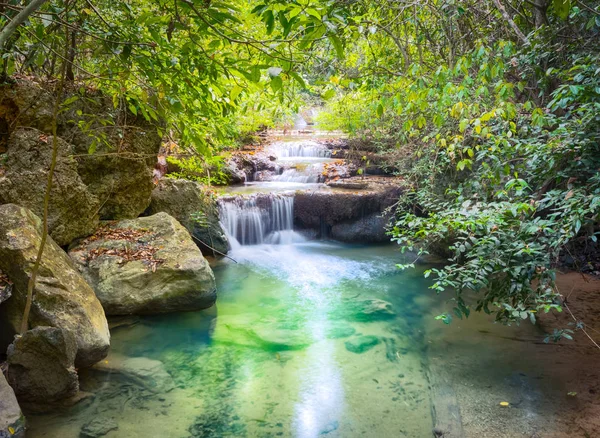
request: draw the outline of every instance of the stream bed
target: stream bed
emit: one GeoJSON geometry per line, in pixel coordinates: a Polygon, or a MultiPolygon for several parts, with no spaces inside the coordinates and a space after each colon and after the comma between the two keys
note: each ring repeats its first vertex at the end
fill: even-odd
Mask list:
{"type": "MultiPolygon", "coordinates": [[[[393,265],[398,256],[394,246],[358,246],[327,242],[308,242],[291,245],[244,245],[230,254],[238,263],[223,259],[214,266],[220,294],[216,308],[201,312],[137,318],[113,329],[111,354],[97,369],[81,373],[81,389],[94,395],[62,413],[30,417],[30,437],[61,437],[98,436],[97,431],[105,431],[107,437],[219,437],[232,436],[283,437],[429,437],[434,426],[430,372],[455,370],[463,381],[450,383],[482,385],[473,392],[483,396],[474,406],[491,410],[476,419],[481,422],[505,420],[498,436],[525,436],[539,422],[545,424],[553,402],[541,390],[543,369],[523,358],[524,343],[504,341],[477,331],[476,326],[464,331],[458,324],[448,330],[432,317],[442,301],[428,289],[419,269],[402,272],[393,265]],[[498,402],[506,399],[520,405],[514,409],[498,408],[498,402]],[[464,354],[469,360],[455,368],[464,354]],[[438,365],[430,370],[431,357],[438,365]]],[[[519,331],[538,336],[533,327],[524,325],[519,331]]],[[[515,331],[500,327],[501,333],[508,336],[515,331]]]]}
{"type": "MultiPolygon", "coordinates": [[[[294,189],[331,190],[309,179],[315,169],[295,165],[292,173],[275,175],[272,180],[240,186],[227,192],[220,202],[220,218],[231,245],[230,257],[212,262],[218,290],[217,305],[207,311],[111,320],[111,350],[108,357],[92,369],[79,371],[83,400],[64,411],[28,417],[30,438],[216,437],[430,437],[436,435],[451,437],[474,436],[499,437],[566,436],[554,433],[562,429],[560,410],[571,406],[567,373],[553,347],[544,346],[542,330],[528,323],[516,328],[494,325],[486,315],[472,315],[468,321],[456,320],[448,327],[434,317],[452,308],[451,296],[436,296],[423,276],[424,264],[403,272],[395,266],[402,260],[395,245],[360,245],[313,239],[294,230],[294,189]]],[[[306,146],[279,145],[281,160],[327,160],[328,154],[313,144],[306,146]]]]}

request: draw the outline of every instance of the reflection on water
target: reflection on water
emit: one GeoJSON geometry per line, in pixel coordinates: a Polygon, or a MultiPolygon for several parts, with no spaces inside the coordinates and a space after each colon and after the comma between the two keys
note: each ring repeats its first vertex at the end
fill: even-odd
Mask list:
{"type": "MultiPolygon", "coordinates": [[[[220,294],[216,308],[194,313],[167,315],[126,320],[113,330],[111,355],[95,369],[81,373],[81,388],[92,396],[63,413],[30,418],[31,437],[79,437],[83,426],[90,436],[126,437],[322,437],[431,437],[433,422],[428,373],[431,350],[438,368],[443,368],[445,360],[458,374],[468,361],[470,375],[460,377],[485,387],[488,375],[496,379],[506,373],[501,360],[491,363],[481,343],[460,342],[459,354],[447,349],[456,336],[468,339],[471,332],[457,335],[454,328],[448,340],[432,343],[432,306],[440,300],[432,295],[418,271],[400,272],[393,266],[397,255],[393,246],[358,246],[311,242],[292,245],[241,246],[230,255],[239,263],[223,260],[214,267],[220,294]],[[485,362],[487,369],[476,365],[485,362]]],[[[523,389],[523,376],[517,387],[508,390],[507,399],[523,389]]],[[[530,400],[523,404],[531,413],[540,407],[530,400]]],[[[536,400],[542,397],[527,380],[528,390],[536,400]]]]}

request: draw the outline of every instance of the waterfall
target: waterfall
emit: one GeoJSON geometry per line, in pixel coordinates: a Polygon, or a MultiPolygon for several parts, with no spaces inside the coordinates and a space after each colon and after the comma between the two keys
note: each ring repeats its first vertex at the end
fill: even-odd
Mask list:
{"type": "Polygon", "coordinates": [[[272,177],[272,181],[286,182],[303,183],[318,183],[320,180],[320,176],[318,172],[318,168],[316,172],[310,173],[302,173],[295,169],[287,169],[279,175],[272,177]]]}
{"type": "Polygon", "coordinates": [[[293,232],[294,208],[294,195],[257,194],[249,197],[240,196],[223,198],[219,200],[221,222],[234,250],[238,246],[264,244],[289,244],[304,240],[300,234],[293,232]]]}
{"type": "Polygon", "coordinates": [[[301,157],[330,158],[331,154],[331,151],[323,145],[312,141],[297,141],[293,142],[284,142],[274,143],[271,148],[274,153],[280,158],[301,157]]]}

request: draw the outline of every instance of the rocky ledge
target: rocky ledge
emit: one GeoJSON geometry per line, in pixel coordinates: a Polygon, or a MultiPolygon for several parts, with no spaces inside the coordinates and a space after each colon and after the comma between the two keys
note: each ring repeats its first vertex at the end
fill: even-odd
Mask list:
{"type": "Polygon", "coordinates": [[[386,233],[386,227],[391,218],[391,213],[386,210],[393,206],[398,200],[403,190],[402,181],[396,178],[382,177],[354,177],[329,183],[333,190],[325,191],[300,191],[295,194],[294,215],[295,226],[299,229],[315,230],[320,238],[330,238],[346,242],[384,242],[390,240],[386,233]]]}

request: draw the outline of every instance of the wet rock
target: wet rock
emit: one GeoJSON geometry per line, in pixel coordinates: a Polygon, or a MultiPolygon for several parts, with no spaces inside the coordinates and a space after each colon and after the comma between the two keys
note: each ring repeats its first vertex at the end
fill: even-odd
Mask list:
{"type": "Polygon", "coordinates": [[[7,382],[1,371],[0,374],[0,438],[7,438],[11,437],[22,438],[25,436],[25,419],[22,414],[13,390],[7,382]]]}
{"type": "Polygon", "coordinates": [[[7,353],[8,370],[7,379],[14,390],[18,400],[31,411],[43,411],[50,408],[53,404],[72,397],[79,392],[78,378],[74,365],[77,349],[77,343],[75,337],[71,332],[52,327],[37,327],[26,332],[15,340],[9,347],[7,353]]]}
{"type": "Polygon", "coordinates": [[[151,204],[147,211],[150,215],[162,212],[169,214],[179,221],[191,234],[195,238],[195,242],[205,255],[216,255],[207,245],[221,253],[226,254],[230,246],[220,225],[216,200],[198,183],[186,180],[169,178],[162,178],[153,191],[151,204]],[[198,220],[194,220],[193,215],[198,215],[198,220]]]}
{"type": "Polygon", "coordinates": [[[384,211],[398,201],[402,190],[400,186],[392,184],[372,184],[366,189],[358,191],[344,190],[309,192],[297,192],[294,201],[294,224],[299,229],[310,229],[317,230],[322,238],[338,238],[342,240],[358,239],[363,242],[376,242],[388,240],[385,236],[385,226],[387,221],[380,217],[384,211]]]}
{"type": "MultiPolygon", "coordinates": [[[[77,353],[75,362],[78,367],[90,366],[105,357],[108,351],[110,337],[107,321],[101,305],[90,287],[74,267],[70,257],[49,237],[44,250],[35,288],[29,323],[30,327],[47,326],[60,328],[74,335],[77,343],[77,353]]],[[[13,336],[20,327],[27,294],[27,286],[41,240],[42,225],[40,219],[27,209],[12,204],[0,205],[0,268],[13,283],[13,296],[2,305],[0,319],[3,324],[1,332],[6,336],[13,336]]]]}
{"type": "Polygon", "coordinates": [[[80,435],[80,438],[97,438],[105,435],[114,430],[118,430],[118,424],[114,420],[110,419],[103,419],[99,418],[91,421],[82,427],[80,435]]]}
{"type": "Polygon", "coordinates": [[[78,243],[69,250],[69,254],[84,277],[92,287],[108,315],[151,314],[205,309],[213,305],[216,299],[216,288],[213,272],[197,246],[193,242],[187,230],[172,217],[165,213],[159,213],[152,216],[108,223],[95,235],[78,243]]]}
{"type": "Polygon", "coordinates": [[[128,357],[116,354],[111,354],[106,360],[97,364],[92,370],[98,372],[116,373],[122,376],[123,379],[153,393],[163,393],[171,391],[175,386],[172,376],[166,370],[164,364],[160,361],[144,357],[128,357]]]}
{"type": "Polygon", "coordinates": [[[377,213],[372,214],[362,217],[354,221],[346,221],[333,225],[331,229],[331,238],[344,242],[351,242],[356,243],[360,242],[377,243],[389,241],[390,237],[387,235],[386,228],[390,221],[390,216],[377,213]]]}
{"type": "MultiPolygon", "coordinates": [[[[46,188],[47,173],[50,166],[54,138],[46,135],[41,131],[29,128],[18,128],[11,135],[7,145],[6,160],[0,173],[0,204],[14,203],[30,209],[40,217],[43,213],[44,199],[46,188]]],[[[50,234],[59,245],[66,245],[76,238],[91,234],[96,229],[99,220],[98,213],[100,202],[88,189],[78,174],[77,164],[72,155],[75,147],[58,138],[58,154],[50,200],[48,223],[50,234]]]]}
{"type": "Polygon", "coordinates": [[[339,422],[337,421],[333,421],[329,423],[320,431],[319,435],[326,435],[338,429],[339,427],[339,422]]]}
{"type": "Polygon", "coordinates": [[[350,325],[345,323],[334,323],[327,329],[327,338],[332,339],[336,339],[345,338],[353,335],[356,331],[356,329],[350,325]]]}
{"type": "Polygon", "coordinates": [[[378,337],[369,335],[370,336],[361,336],[350,340],[345,342],[345,346],[348,351],[359,354],[367,351],[378,345],[380,341],[378,337]]]}

